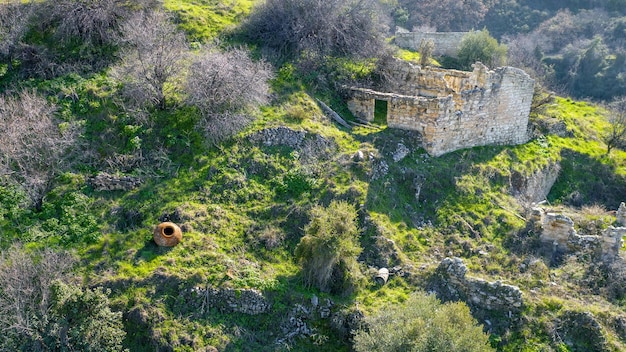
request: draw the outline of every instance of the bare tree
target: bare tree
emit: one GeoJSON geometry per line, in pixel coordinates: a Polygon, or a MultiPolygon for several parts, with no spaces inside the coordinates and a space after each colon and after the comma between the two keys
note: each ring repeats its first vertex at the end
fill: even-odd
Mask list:
{"type": "Polygon", "coordinates": [[[319,58],[329,54],[334,55],[364,57],[377,56],[385,46],[383,39],[384,27],[379,19],[376,2],[369,0],[266,0],[252,12],[244,26],[245,31],[250,38],[260,42],[286,56],[304,54],[319,58]]]}
{"type": "Polygon", "coordinates": [[[12,69],[14,60],[18,58],[22,39],[29,27],[31,17],[34,12],[34,7],[32,3],[16,0],[0,3],[0,58],[8,64],[8,71],[12,69]]]}
{"type": "Polygon", "coordinates": [[[270,65],[263,61],[252,61],[247,50],[236,48],[223,52],[212,49],[205,50],[196,57],[192,63],[189,76],[186,83],[187,100],[189,104],[198,107],[202,116],[200,127],[204,132],[208,142],[215,143],[234,134],[243,128],[250,120],[247,110],[266,103],[269,97],[269,85],[268,80],[274,76],[270,65]]]}
{"type": "Polygon", "coordinates": [[[437,1],[425,0],[400,0],[399,3],[408,10],[410,16],[407,24],[410,26],[427,26],[437,28],[438,31],[468,31],[477,26],[486,14],[493,1],[489,0],[441,0],[437,1]]]}
{"type": "Polygon", "coordinates": [[[183,33],[178,31],[168,15],[161,11],[138,13],[124,23],[122,27],[123,37],[121,42],[122,48],[120,53],[121,63],[114,68],[113,75],[123,83],[123,92],[133,105],[141,108],[154,106],[162,110],[167,107],[167,98],[171,90],[175,90],[179,85],[177,81],[184,70],[184,60],[188,52],[187,44],[183,33]]]}
{"type": "Polygon", "coordinates": [[[53,281],[58,280],[69,281],[72,276],[70,272],[76,261],[73,256],[66,252],[55,252],[48,249],[29,253],[20,245],[14,245],[0,254],[0,324],[2,331],[0,338],[0,345],[10,349],[12,345],[16,347],[27,345],[34,345],[41,340],[49,314],[51,306],[50,297],[50,288],[53,281]]]}
{"type": "Polygon", "coordinates": [[[613,148],[622,148],[626,146],[626,97],[621,97],[616,99],[608,105],[609,113],[608,120],[610,124],[607,132],[601,137],[607,146],[607,156],[613,148]]]}
{"type": "Polygon", "coordinates": [[[77,145],[78,136],[80,131],[76,124],[66,123],[59,123],[55,117],[56,107],[34,92],[25,90],[17,96],[4,95],[0,97],[0,176],[21,185],[38,207],[43,196],[49,188],[54,177],[69,166],[72,154],[70,148],[77,145]]]}

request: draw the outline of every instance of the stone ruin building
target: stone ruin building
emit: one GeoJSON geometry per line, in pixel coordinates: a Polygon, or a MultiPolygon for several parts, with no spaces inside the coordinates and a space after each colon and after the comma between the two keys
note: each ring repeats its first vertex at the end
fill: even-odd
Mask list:
{"type": "Polygon", "coordinates": [[[470,32],[408,32],[406,33],[395,33],[394,43],[400,47],[415,51],[419,51],[422,41],[432,41],[435,45],[432,55],[439,56],[449,56],[454,57],[458,54],[458,49],[464,36],[470,32]]]}
{"type": "Polygon", "coordinates": [[[347,87],[349,97],[347,104],[354,116],[366,121],[373,121],[375,109],[386,108],[386,119],[388,127],[419,131],[422,137],[422,147],[433,156],[437,156],[460,149],[477,146],[521,144],[527,142],[527,125],[534,88],[534,81],[523,70],[511,67],[502,67],[490,70],[480,62],[474,63],[472,72],[428,67],[423,67],[398,59],[388,66],[388,78],[384,86],[376,90],[357,87],[347,87]]]}

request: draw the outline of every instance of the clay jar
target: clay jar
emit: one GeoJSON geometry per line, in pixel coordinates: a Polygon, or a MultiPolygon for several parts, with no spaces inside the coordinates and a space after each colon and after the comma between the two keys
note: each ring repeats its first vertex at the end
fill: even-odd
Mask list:
{"type": "Polygon", "coordinates": [[[158,246],[168,247],[172,247],[177,245],[181,241],[182,237],[182,232],[179,226],[171,222],[163,222],[155,227],[153,234],[153,238],[155,242],[158,246]]]}

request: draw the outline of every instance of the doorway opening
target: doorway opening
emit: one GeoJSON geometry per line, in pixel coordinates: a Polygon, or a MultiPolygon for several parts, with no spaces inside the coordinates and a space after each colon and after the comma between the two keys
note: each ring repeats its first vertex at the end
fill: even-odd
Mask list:
{"type": "Polygon", "coordinates": [[[376,99],[375,101],[374,108],[374,123],[380,125],[387,125],[388,106],[388,102],[384,100],[380,100],[376,99]]]}

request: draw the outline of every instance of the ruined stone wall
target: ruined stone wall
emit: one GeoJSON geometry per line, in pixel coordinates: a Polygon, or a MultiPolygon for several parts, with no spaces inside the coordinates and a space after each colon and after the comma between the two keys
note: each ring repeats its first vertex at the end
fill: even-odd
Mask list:
{"type": "Polygon", "coordinates": [[[469,72],[417,66],[398,60],[389,68],[389,82],[380,91],[358,88],[351,88],[352,99],[347,104],[354,115],[369,121],[373,120],[375,99],[388,101],[387,123],[389,127],[420,131],[423,138],[423,146],[432,156],[438,156],[454,150],[475,146],[499,144],[519,144],[527,141],[527,126],[534,86],[534,81],[522,70],[510,67],[501,67],[492,71],[480,63],[475,63],[473,72],[469,72]]]}
{"type": "Polygon", "coordinates": [[[452,56],[456,56],[460,44],[462,39],[468,32],[431,32],[427,33],[419,32],[411,32],[409,33],[396,33],[395,38],[395,43],[400,47],[416,51],[418,51],[422,40],[431,41],[434,43],[434,49],[433,54],[438,56],[443,55],[452,56]]]}
{"type": "Polygon", "coordinates": [[[600,235],[579,235],[574,228],[574,221],[565,215],[553,213],[546,213],[542,208],[534,208],[531,221],[539,224],[540,240],[553,254],[564,254],[575,253],[583,251],[592,253],[596,258],[609,261],[619,257],[619,253],[623,243],[622,237],[626,234],[626,227],[616,227],[610,226],[606,229],[602,231],[600,235]]]}

